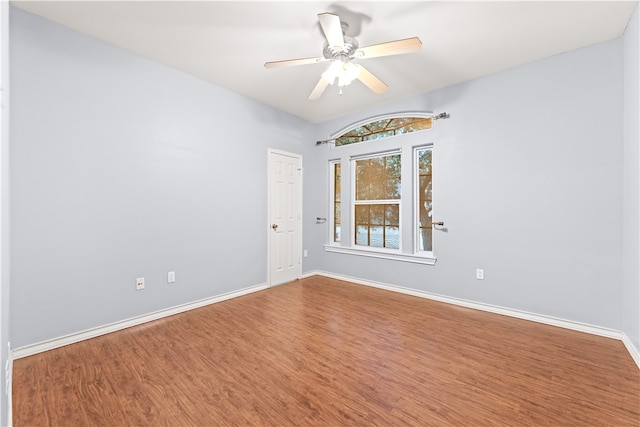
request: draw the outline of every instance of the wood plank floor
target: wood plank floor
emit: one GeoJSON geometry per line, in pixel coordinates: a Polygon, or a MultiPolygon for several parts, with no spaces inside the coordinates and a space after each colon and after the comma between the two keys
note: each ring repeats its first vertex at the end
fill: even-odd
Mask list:
{"type": "Polygon", "coordinates": [[[334,426],[351,425],[384,426],[414,425],[425,426],[640,426],[640,372],[620,341],[454,306],[316,276],[15,361],[13,391],[14,426],[236,426],[334,426]]]}

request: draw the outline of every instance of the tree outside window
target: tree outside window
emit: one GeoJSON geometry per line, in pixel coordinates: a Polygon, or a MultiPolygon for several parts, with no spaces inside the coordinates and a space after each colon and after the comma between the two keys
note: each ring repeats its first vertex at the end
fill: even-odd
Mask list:
{"type": "Polygon", "coordinates": [[[355,245],[395,249],[400,249],[400,209],[401,187],[401,157],[399,153],[393,155],[385,155],[355,161],[355,200],[354,204],[355,218],[355,245]]]}
{"type": "Polygon", "coordinates": [[[416,150],[417,162],[417,182],[418,228],[418,236],[417,247],[418,251],[432,251],[432,218],[433,208],[432,185],[432,152],[431,148],[421,148],[416,150]]]}

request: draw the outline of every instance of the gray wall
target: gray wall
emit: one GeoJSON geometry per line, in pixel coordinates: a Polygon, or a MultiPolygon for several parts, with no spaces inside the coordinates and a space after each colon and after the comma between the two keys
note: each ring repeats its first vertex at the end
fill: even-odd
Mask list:
{"type": "Polygon", "coordinates": [[[195,78],[72,31],[12,7],[11,12],[12,131],[11,172],[12,257],[11,332],[14,348],[266,282],[267,220],[266,197],[267,151],[269,147],[302,153],[303,143],[313,139],[311,124],[195,78]],[[135,292],[135,278],[144,275],[147,289],[135,292]],[[166,274],[175,269],[177,282],[168,286],[166,274]]]}
{"type": "MultiPolygon", "coordinates": [[[[321,270],[619,330],[623,327],[622,227],[623,207],[623,102],[624,42],[620,38],[316,126],[199,80],[12,8],[11,190],[12,254],[11,337],[15,348],[203,298],[266,282],[266,153],[269,146],[304,155],[303,247],[310,253],[302,265],[305,272],[321,270]],[[315,216],[328,216],[327,161],[339,152],[312,143],[351,123],[378,114],[410,110],[448,111],[452,119],[440,121],[424,138],[435,143],[435,171],[436,219],[445,221],[449,232],[436,234],[437,265],[427,266],[323,252],[328,226],[314,223],[315,216]],[[147,290],[134,292],[134,278],[146,276],[147,290]],[[166,271],[177,271],[177,284],[166,285],[166,271]],[[485,281],[475,281],[475,268],[485,268],[485,281]]],[[[637,318],[637,305],[626,313],[637,318]]]]}
{"type": "Polygon", "coordinates": [[[640,230],[639,226],[640,216],[639,202],[640,190],[640,177],[639,172],[640,160],[639,141],[640,137],[639,110],[640,89],[639,26],[640,20],[638,6],[628,25],[624,38],[624,173],[623,248],[623,330],[640,354],[640,252],[639,248],[640,238],[640,230]]]}
{"type": "MultiPolygon", "coordinates": [[[[622,266],[622,168],[623,39],[616,39],[389,105],[326,123],[318,128],[317,139],[323,139],[350,123],[379,114],[397,111],[420,110],[451,113],[451,119],[436,122],[434,130],[424,136],[424,142],[434,141],[434,218],[445,222],[448,232],[435,232],[437,263],[433,266],[322,252],[321,245],[327,241],[325,225],[313,248],[320,253],[317,268],[335,273],[608,328],[621,330],[622,266]],[[475,268],[485,268],[485,281],[475,280],[475,268]]],[[[326,161],[339,155],[340,148],[318,147],[316,157],[318,171],[326,166],[326,161]]],[[[325,198],[306,201],[307,209],[328,213],[328,202],[325,198]]]]}
{"type": "Polygon", "coordinates": [[[4,372],[5,364],[9,354],[7,345],[10,339],[9,322],[10,295],[9,274],[10,269],[9,224],[9,97],[9,8],[9,2],[0,2],[0,37],[2,44],[0,48],[0,62],[2,82],[2,107],[0,111],[1,128],[0,145],[0,267],[0,358],[2,369],[0,384],[0,425],[4,426],[8,425],[8,397],[6,393],[6,380],[4,372]]]}

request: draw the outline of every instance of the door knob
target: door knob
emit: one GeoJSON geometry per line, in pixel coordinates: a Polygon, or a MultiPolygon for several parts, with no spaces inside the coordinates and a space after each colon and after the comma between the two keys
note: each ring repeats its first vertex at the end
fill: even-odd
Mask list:
{"type": "Polygon", "coordinates": [[[276,231],[278,227],[278,225],[276,224],[272,224],[271,227],[274,231],[276,231]]]}

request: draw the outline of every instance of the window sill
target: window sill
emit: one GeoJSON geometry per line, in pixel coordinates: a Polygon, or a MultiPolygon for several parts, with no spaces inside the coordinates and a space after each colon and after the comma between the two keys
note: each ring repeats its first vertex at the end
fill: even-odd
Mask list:
{"type": "Polygon", "coordinates": [[[331,245],[323,245],[326,252],[349,254],[354,255],[386,259],[414,263],[430,265],[435,265],[437,258],[424,256],[377,251],[364,249],[331,245]]]}

